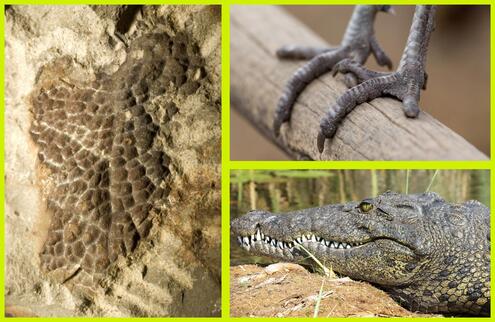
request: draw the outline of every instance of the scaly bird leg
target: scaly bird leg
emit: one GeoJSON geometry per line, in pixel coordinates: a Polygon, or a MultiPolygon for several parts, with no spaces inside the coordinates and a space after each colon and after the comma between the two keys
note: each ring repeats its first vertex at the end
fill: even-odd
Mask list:
{"type": "MultiPolygon", "coordinates": [[[[325,117],[321,121],[317,144],[320,154],[323,150],[325,139],[333,137],[341,120],[358,105],[381,96],[387,95],[395,97],[403,102],[403,109],[406,116],[413,118],[417,117],[420,111],[418,105],[420,94],[420,90],[425,88],[427,76],[425,72],[427,49],[431,33],[434,27],[435,6],[425,5],[420,5],[416,8],[407,43],[397,71],[392,73],[382,73],[371,71],[349,59],[343,60],[336,64],[333,69],[334,73],[339,72],[353,75],[359,84],[346,91],[329,110],[325,117]]],[[[381,55],[380,50],[374,50],[375,56],[381,55]]]]}
{"type": "Polygon", "coordinates": [[[306,64],[299,68],[289,80],[278,103],[273,126],[275,134],[278,136],[280,132],[280,128],[283,123],[289,121],[292,108],[298,96],[309,83],[323,74],[331,70],[336,63],[346,58],[350,58],[359,63],[364,63],[370,54],[373,53],[379,64],[388,66],[390,70],[393,66],[390,60],[379,46],[375,38],[373,24],[377,11],[391,12],[391,6],[385,6],[362,5],[356,7],[350,20],[340,46],[336,48],[321,48],[290,46],[283,47],[277,51],[278,57],[292,59],[311,59],[306,64]]]}

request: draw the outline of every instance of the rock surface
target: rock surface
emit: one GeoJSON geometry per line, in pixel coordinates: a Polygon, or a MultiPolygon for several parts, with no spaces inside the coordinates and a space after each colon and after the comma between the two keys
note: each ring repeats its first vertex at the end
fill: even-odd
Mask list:
{"type": "MultiPolygon", "coordinates": [[[[6,314],[13,316],[218,316],[220,312],[220,91],[220,8],[212,6],[10,6],[6,11],[5,129],[6,251],[6,314]],[[131,70],[135,66],[142,66],[146,51],[138,47],[147,45],[141,40],[155,33],[165,34],[167,39],[182,39],[186,49],[194,47],[201,63],[179,61],[171,51],[173,66],[164,65],[169,78],[162,78],[163,91],[159,91],[150,84],[140,117],[153,125],[146,125],[146,135],[137,134],[131,137],[139,152],[143,137],[150,154],[159,153],[158,170],[145,196],[155,196],[146,217],[147,229],[137,227],[128,239],[114,245],[119,251],[87,251],[86,264],[106,253],[108,262],[103,270],[92,270],[80,263],[76,243],[68,253],[66,247],[62,257],[67,259],[74,248],[70,269],[64,261],[43,266],[41,254],[55,234],[54,219],[58,213],[51,205],[64,190],[84,196],[83,185],[61,188],[60,180],[69,176],[51,167],[49,161],[63,155],[62,150],[54,154],[47,149],[55,142],[62,148],[65,135],[58,135],[56,130],[68,131],[67,126],[73,124],[88,128],[95,124],[97,113],[87,113],[89,104],[82,109],[86,117],[67,119],[63,112],[77,105],[65,97],[59,104],[59,89],[63,87],[72,101],[78,101],[82,94],[70,90],[90,84],[103,84],[102,76],[113,84],[111,95],[101,95],[98,107],[109,105],[102,115],[113,115],[124,126],[129,114],[120,110],[141,104],[141,92],[132,92],[137,104],[118,104],[116,85],[123,88],[135,85],[131,70]],[[82,287],[77,279],[81,271],[93,276],[98,275],[88,287],[82,287]],[[54,102],[52,118],[45,118],[46,107],[54,102]],[[128,80],[119,83],[118,75],[128,80]]],[[[109,148],[97,134],[93,139],[98,158],[103,158],[109,148]]],[[[68,203],[61,208],[71,216],[80,211],[78,202],[68,203]]],[[[107,190],[114,208],[116,186],[110,183],[107,190]]],[[[110,167],[108,171],[114,183],[117,173],[110,167]]],[[[61,224],[67,230],[70,221],[62,219],[61,224]]],[[[141,80],[155,77],[141,72],[141,80]]],[[[135,188],[133,203],[140,199],[135,188]]],[[[115,125],[111,130],[115,147],[115,125]]],[[[92,141],[88,139],[82,146],[89,147],[92,141]]],[[[86,158],[88,162],[95,163],[96,159],[86,158]]],[[[74,130],[73,138],[80,139],[74,130]]]]}

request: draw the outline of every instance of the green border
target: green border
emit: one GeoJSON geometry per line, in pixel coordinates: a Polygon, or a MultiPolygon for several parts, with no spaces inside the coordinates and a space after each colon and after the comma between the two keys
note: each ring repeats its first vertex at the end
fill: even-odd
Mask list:
{"type": "Polygon", "coordinates": [[[230,216],[229,209],[230,191],[229,187],[230,183],[230,136],[227,134],[230,133],[230,121],[229,117],[230,101],[230,48],[229,44],[230,34],[230,7],[225,4],[222,8],[222,101],[222,183],[221,187],[222,203],[222,268],[222,277],[221,281],[222,285],[222,318],[227,318],[230,314],[230,279],[229,271],[230,255],[229,251],[230,247],[230,216]]]}
{"type": "MultiPolygon", "coordinates": [[[[226,320],[247,321],[253,318],[229,318],[230,293],[229,288],[229,259],[230,239],[229,229],[230,217],[229,213],[230,205],[230,169],[237,169],[490,169],[494,169],[494,161],[336,161],[332,162],[316,161],[230,161],[230,62],[229,58],[230,52],[229,36],[230,32],[230,5],[242,4],[249,5],[259,4],[300,5],[317,5],[328,4],[335,5],[370,4],[396,4],[404,5],[427,4],[450,4],[491,5],[490,12],[493,18],[495,11],[495,0],[487,1],[465,1],[459,2],[438,0],[432,1],[411,1],[407,0],[397,1],[365,1],[291,0],[215,0],[138,1],[112,0],[96,1],[62,0],[56,1],[14,0],[7,4],[52,4],[63,5],[74,4],[202,4],[222,5],[222,126],[222,233],[222,318],[178,318],[185,321],[199,319],[203,321],[216,320],[226,320]]],[[[149,320],[157,318],[15,318],[16,321],[23,321],[55,319],[59,321],[90,320],[149,320]]],[[[4,160],[4,113],[0,113],[1,155],[0,176],[4,178],[5,165],[4,160]]],[[[4,74],[4,19],[0,20],[0,39],[2,54],[0,61],[0,71],[4,74]]],[[[494,60],[494,37],[495,23],[491,19],[491,84],[493,84],[494,60]]],[[[1,208],[2,217],[5,213],[4,179],[0,180],[1,208]]],[[[0,320],[5,315],[4,293],[0,298],[0,320]]],[[[4,290],[5,270],[0,272],[0,284],[4,290]]],[[[283,321],[296,321],[306,320],[311,318],[284,318],[283,321]]],[[[356,320],[361,318],[330,318],[336,321],[343,321],[356,320]]],[[[491,155],[495,147],[493,130],[491,131],[491,155]]],[[[460,321],[469,321],[488,318],[455,318],[460,321]]],[[[492,188],[491,195],[491,209],[495,207],[494,192],[492,188]]],[[[4,228],[4,219],[0,224],[0,233],[5,239],[4,228]]],[[[415,318],[413,319],[428,321],[437,320],[442,318],[415,318]]],[[[256,318],[263,321],[272,320],[279,322],[279,318],[256,318]]],[[[4,112],[4,89],[2,92],[1,107],[4,112]]],[[[495,172],[491,170],[491,182],[495,181],[495,172]]],[[[495,120],[494,113],[490,113],[491,125],[495,120]]],[[[5,243],[2,243],[0,249],[5,255],[5,243]]],[[[0,265],[4,268],[4,256],[1,256],[0,265]]],[[[495,95],[492,90],[491,97],[491,103],[495,100],[495,95]]],[[[2,90],[4,87],[4,77],[0,81],[2,90]]],[[[492,228],[495,221],[492,216],[491,221],[492,228]]],[[[494,267],[492,262],[491,268],[492,276],[494,267]]],[[[4,5],[1,9],[4,18],[4,5]]],[[[396,318],[400,320],[412,318],[396,318]]]]}

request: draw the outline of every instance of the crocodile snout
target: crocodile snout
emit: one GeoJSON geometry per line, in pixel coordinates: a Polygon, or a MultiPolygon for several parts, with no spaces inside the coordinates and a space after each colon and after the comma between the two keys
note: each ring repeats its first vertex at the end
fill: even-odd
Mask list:
{"type": "Polygon", "coordinates": [[[255,210],[251,210],[246,214],[242,216],[231,221],[231,230],[234,234],[239,235],[249,235],[254,234],[259,227],[260,227],[261,223],[274,214],[265,211],[255,210]]]}

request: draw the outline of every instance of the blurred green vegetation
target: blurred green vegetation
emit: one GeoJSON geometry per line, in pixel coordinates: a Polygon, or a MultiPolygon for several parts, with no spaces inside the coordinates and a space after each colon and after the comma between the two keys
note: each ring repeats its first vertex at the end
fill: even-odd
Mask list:
{"type": "MultiPolygon", "coordinates": [[[[420,193],[428,190],[436,192],[449,202],[460,203],[471,199],[475,199],[490,207],[490,174],[488,170],[232,170],[230,187],[231,203],[230,211],[231,219],[238,217],[253,209],[262,209],[274,212],[283,212],[335,203],[339,203],[373,197],[388,190],[403,193],[420,193]]],[[[231,235],[231,264],[266,262],[269,260],[248,255],[238,245],[231,235]]]]}

